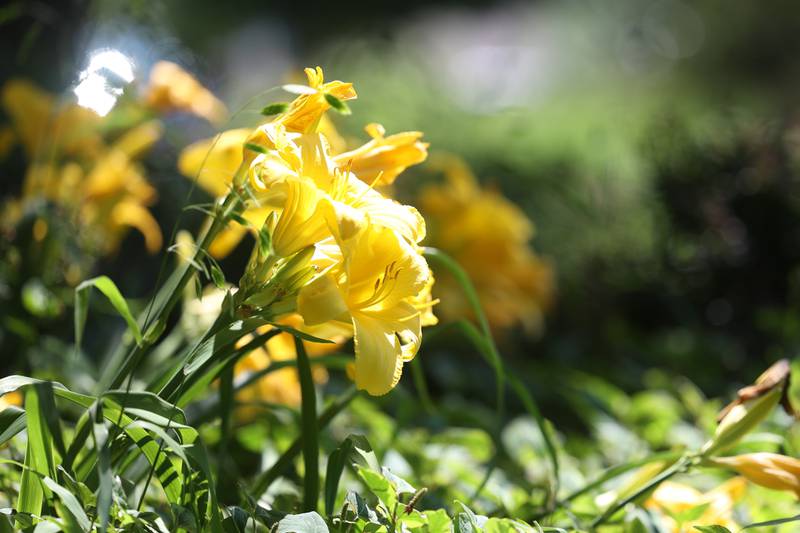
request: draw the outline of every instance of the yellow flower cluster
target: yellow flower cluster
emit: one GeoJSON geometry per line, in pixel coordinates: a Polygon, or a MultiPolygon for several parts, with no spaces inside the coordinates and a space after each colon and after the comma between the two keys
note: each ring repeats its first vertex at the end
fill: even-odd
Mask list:
{"type": "MultiPolygon", "coordinates": [[[[125,132],[112,142],[107,143],[101,134],[103,119],[92,111],[71,102],[59,105],[53,97],[27,81],[11,80],[2,88],[2,104],[12,121],[11,129],[24,149],[30,161],[25,177],[21,198],[8,204],[4,216],[4,224],[13,224],[37,201],[45,200],[61,207],[85,231],[81,237],[103,253],[114,250],[128,227],[137,228],[144,237],[148,250],[155,252],[161,245],[161,234],[158,224],[146,208],[156,199],[156,192],[147,181],[137,160],[161,135],[161,125],[156,121],[146,121],[125,132]]],[[[47,225],[43,220],[33,235],[38,239],[45,238],[47,225]]]]}
{"type": "MultiPolygon", "coordinates": [[[[521,323],[528,331],[537,332],[541,327],[544,313],[551,304],[554,291],[554,274],[550,264],[535,253],[528,244],[534,233],[533,224],[519,208],[495,190],[481,187],[464,162],[452,156],[442,156],[430,166],[443,171],[446,183],[429,185],[421,190],[418,200],[418,204],[427,221],[429,230],[428,243],[453,257],[465,269],[476,288],[482,306],[493,329],[501,330],[521,323]]],[[[446,276],[439,276],[436,294],[442,302],[438,308],[439,314],[452,320],[462,318],[469,312],[469,305],[456,281],[446,276]]]]}
{"type": "MultiPolygon", "coordinates": [[[[111,114],[105,117],[70,100],[60,101],[28,81],[9,80],[0,91],[0,101],[11,122],[0,133],[0,154],[7,154],[16,142],[22,146],[29,162],[20,198],[7,202],[2,223],[11,228],[38,203],[44,201],[54,204],[69,222],[77,226],[77,234],[88,250],[102,254],[115,251],[127,229],[134,228],[142,234],[147,250],[153,253],[161,249],[162,237],[159,225],[148,209],[157,198],[156,190],[147,182],[140,159],[162,135],[163,127],[157,119],[148,118],[156,111],[189,111],[210,120],[221,120],[226,114],[224,106],[189,74],[173,63],[159,62],[154,68],[144,93],[126,109],[127,116],[138,117],[131,121],[111,114]],[[126,123],[120,132],[120,123],[126,123]]],[[[41,217],[34,226],[33,237],[38,240],[44,239],[48,231],[48,221],[41,217]]]]}
{"type": "MultiPolygon", "coordinates": [[[[378,124],[367,127],[374,139],[353,152],[335,155],[325,134],[324,115],[333,105],[357,97],[352,84],[338,81],[325,82],[321,68],[307,69],[308,85],[280,116],[254,130],[232,130],[189,147],[179,159],[179,170],[217,197],[229,189],[245,167],[249,199],[243,216],[256,231],[268,220],[273,257],[283,262],[314,247],[309,261],[316,274],[299,289],[295,306],[305,328],[331,327],[346,337],[354,336],[356,357],[353,374],[357,387],[375,395],[385,394],[398,383],[404,363],[414,357],[419,347],[422,326],[435,320],[430,310],[432,275],[418,245],[425,235],[425,222],[416,209],[387,198],[375,189],[374,184],[391,182],[402,170],[425,159],[427,146],[419,140],[421,134],[415,132],[386,136],[378,124]]],[[[218,256],[226,254],[248,230],[234,222],[228,231],[214,242],[211,252],[218,256]]],[[[268,347],[272,359],[280,357],[268,347]]]]}

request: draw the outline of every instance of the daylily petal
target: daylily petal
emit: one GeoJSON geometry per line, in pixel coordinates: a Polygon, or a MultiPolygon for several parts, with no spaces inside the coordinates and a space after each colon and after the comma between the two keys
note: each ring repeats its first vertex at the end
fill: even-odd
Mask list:
{"type": "Polygon", "coordinates": [[[197,183],[210,194],[215,197],[223,196],[228,191],[233,177],[243,160],[243,146],[252,132],[249,128],[226,130],[215,137],[198,141],[190,145],[181,152],[178,162],[178,170],[185,176],[191,179],[197,179],[197,183]]]}
{"type": "Polygon", "coordinates": [[[402,347],[391,325],[386,323],[380,319],[361,313],[355,313],[352,318],[354,326],[355,354],[355,381],[358,388],[364,390],[373,395],[383,395],[390,391],[398,382],[402,374],[403,358],[402,347]]]}
{"type": "Polygon", "coordinates": [[[300,292],[297,299],[297,310],[307,325],[313,326],[320,325],[347,315],[348,309],[347,304],[337,283],[330,274],[324,274],[305,286],[300,292]]]}
{"type": "Polygon", "coordinates": [[[115,224],[121,226],[128,226],[136,229],[143,235],[148,252],[153,253],[157,252],[161,248],[162,242],[162,236],[160,228],[157,222],[148,210],[138,203],[130,201],[124,201],[117,203],[111,214],[111,221],[115,224]]]}
{"type": "Polygon", "coordinates": [[[383,127],[377,124],[369,124],[366,128],[373,139],[355,150],[339,154],[334,158],[334,162],[341,168],[347,168],[354,173],[363,181],[371,185],[383,186],[392,184],[397,176],[404,171],[407,167],[421,163],[427,158],[427,150],[428,144],[418,141],[422,136],[422,132],[404,132],[385,137],[383,127]]]}
{"type": "Polygon", "coordinates": [[[178,65],[168,61],[159,61],[153,66],[145,99],[150,106],[162,111],[177,110],[190,112],[215,124],[221,124],[227,117],[227,107],[190,74],[178,65]]]}
{"type": "Polygon", "coordinates": [[[312,245],[330,235],[330,231],[322,209],[319,204],[324,194],[311,181],[298,179],[286,181],[286,202],[273,233],[273,248],[279,257],[288,257],[302,249],[312,245]]]}

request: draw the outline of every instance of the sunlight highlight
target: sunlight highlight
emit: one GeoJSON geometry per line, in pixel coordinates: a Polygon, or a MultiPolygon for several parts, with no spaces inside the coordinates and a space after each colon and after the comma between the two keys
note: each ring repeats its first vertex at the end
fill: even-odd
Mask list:
{"type": "Polygon", "coordinates": [[[77,97],[79,106],[91,109],[101,116],[108,114],[123,91],[120,82],[129,83],[134,79],[133,64],[130,58],[118,50],[114,49],[103,49],[91,53],[88,67],[80,75],[80,81],[73,91],[77,97]]]}

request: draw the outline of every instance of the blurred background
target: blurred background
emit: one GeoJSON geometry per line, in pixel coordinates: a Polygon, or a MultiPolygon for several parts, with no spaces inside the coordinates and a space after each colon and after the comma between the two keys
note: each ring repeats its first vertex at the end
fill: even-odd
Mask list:
{"type": "MultiPolygon", "coordinates": [[[[410,169],[397,181],[396,196],[415,205],[427,186],[441,182],[444,154],[459,154],[488,194],[501,193],[533,220],[535,233],[522,232],[546,273],[521,280],[543,295],[533,310],[496,326],[501,351],[534,387],[547,415],[564,425],[576,424],[592,382],[629,392],[674,385],[673,376],[688,376],[708,395],[727,394],[779,357],[793,356],[800,345],[800,68],[800,9],[793,1],[747,2],[649,0],[498,2],[413,1],[356,4],[202,0],[158,2],[62,1],[58,2],[10,1],[0,8],[0,81],[25,77],[51,93],[73,98],[98,52],[118,52],[112,74],[137,84],[159,59],[179,64],[219,97],[234,114],[225,127],[257,124],[262,105],[286,97],[267,89],[301,79],[303,66],[322,65],[328,78],[354,82],[360,98],[350,104],[354,115],[336,124],[344,138],[364,142],[366,121],[380,121],[389,133],[419,129],[430,144],[430,162],[410,169]]],[[[125,295],[146,302],[163,263],[174,225],[196,229],[203,215],[182,211],[192,184],[175,169],[175,153],[190,142],[213,135],[219,128],[197,118],[175,115],[145,161],[148,179],[159,198],[149,207],[166,240],[159,253],[148,254],[141,233],[128,232],[113,252],[100,255],[84,274],[112,276],[125,295]]],[[[36,367],[43,358],[61,356],[71,339],[70,312],[58,303],[60,291],[71,292],[70,284],[47,279],[41,258],[20,266],[10,248],[25,248],[36,228],[7,238],[0,294],[3,318],[1,372],[36,367]]],[[[434,397],[492,399],[493,391],[484,389],[486,365],[466,342],[437,334],[420,355],[434,397]]],[[[27,162],[22,151],[11,146],[4,154],[0,192],[6,200],[20,196],[27,162]]],[[[115,343],[124,325],[112,317],[90,319],[87,351],[115,343]]],[[[235,280],[248,255],[244,246],[221,262],[230,280],[235,280]]],[[[117,93],[101,91],[83,97],[88,107],[113,105],[117,93]]],[[[210,200],[198,189],[193,201],[210,200]]],[[[501,297],[487,293],[485,305],[501,297]]]]}

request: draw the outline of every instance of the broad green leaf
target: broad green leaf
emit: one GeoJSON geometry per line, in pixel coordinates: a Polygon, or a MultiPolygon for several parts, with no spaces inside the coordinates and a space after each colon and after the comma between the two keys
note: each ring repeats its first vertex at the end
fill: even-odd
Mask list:
{"type": "Polygon", "coordinates": [[[327,525],[321,516],[315,512],[308,512],[302,514],[288,515],[279,522],[275,533],[330,533],[327,525]]]}
{"type": "Polygon", "coordinates": [[[389,480],[385,478],[382,474],[363,467],[358,466],[357,471],[359,476],[368,488],[391,513],[398,501],[395,488],[389,480]]]}
{"type": "Polygon", "coordinates": [[[433,511],[425,511],[424,514],[427,519],[427,533],[451,533],[452,521],[445,510],[441,509],[433,511]]]}
{"type": "Polygon", "coordinates": [[[93,287],[100,291],[109,301],[126,322],[138,345],[142,345],[142,335],[138,323],[131,313],[126,301],[113,281],[105,275],[84,281],[75,288],[75,313],[74,317],[75,339],[76,345],[80,346],[88,312],[88,291],[93,287]]]}
{"type": "Polygon", "coordinates": [[[732,533],[729,529],[723,526],[719,525],[710,525],[706,526],[694,526],[694,528],[702,533],[732,533]]]}

